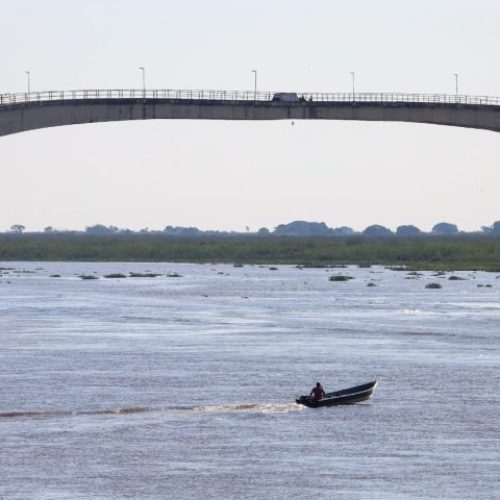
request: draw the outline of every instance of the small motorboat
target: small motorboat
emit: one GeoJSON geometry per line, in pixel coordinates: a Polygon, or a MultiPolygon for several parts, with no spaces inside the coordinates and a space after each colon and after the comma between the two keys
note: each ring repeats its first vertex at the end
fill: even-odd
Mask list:
{"type": "Polygon", "coordinates": [[[300,396],[296,401],[297,404],[301,404],[311,408],[325,407],[330,406],[355,404],[367,400],[371,398],[378,382],[377,380],[365,384],[346,389],[325,394],[323,398],[318,400],[310,396],[300,396]]]}

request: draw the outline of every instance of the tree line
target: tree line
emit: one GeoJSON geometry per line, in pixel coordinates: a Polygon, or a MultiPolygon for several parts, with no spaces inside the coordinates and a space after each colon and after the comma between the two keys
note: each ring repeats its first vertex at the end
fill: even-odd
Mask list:
{"type": "MultiPolygon", "coordinates": [[[[247,232],[203,230],[193,227],[167,226],[162,230],[152,230],[145,228],[135,231],[128,229],[123,229],[113,225],[107,226],[103,224],[88,225],[84,231],[66,230],[60,230],[48,225],[44,230],[43,234],[83,234],[99,236],[141,234],[161,234],[166,236],[185,237],[217,236],[221,237],[251,235],[260,237],[273,236],[320,237],[350,237],[358,235],[369,237],[388,237],[393,236],[414,238],[428,235],[437,236],[481,235],[490,236],[500,236],[500,220],[489,226],[482,226],[479,231],[467,232],[459,230],[457,225],[447,222],[441,222],[433,226],[431,232],[424,232],[416,226],[411,224],[398,226],[395,231],[378,224],[371,225],[359,232],[347,226],[330,228],[323,222],[294,221],[290,223],[277,225],[272,231],[264,227],[255,232],[251,232],[247,227],[247,232]]],[[[26,227],[20,224],[15,224],[10,227],[9,233],[20,235],[26,233],[26,227]]]]}

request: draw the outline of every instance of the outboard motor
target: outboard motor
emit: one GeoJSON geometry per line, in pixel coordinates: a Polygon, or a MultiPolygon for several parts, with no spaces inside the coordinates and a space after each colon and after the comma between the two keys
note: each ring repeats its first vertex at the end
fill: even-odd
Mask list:
{"type": "Polygon", "coordinates": [[[310,398],[309,396],[303,396],[305,395],[301,396],[297,399],[296,398],[296,403],[299,404],[303,404],[311,399],[310,398]]]}

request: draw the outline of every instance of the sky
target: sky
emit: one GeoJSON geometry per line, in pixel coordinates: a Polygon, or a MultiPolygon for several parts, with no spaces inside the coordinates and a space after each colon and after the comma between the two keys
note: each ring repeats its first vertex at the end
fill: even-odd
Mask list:
{"type": "MultiPolygon", "coordinates": [[[[27,132],[0,138],[0,232],[20,223],[30,230],[40,230],[49,225],[61,229],[81,229],[97,223],[135,229],[162,229],[168,225],[239,231],[274,226],[296,220],[321,221],[331,227],[350,226],[359,231],[374,223],[392,228],[411,223],[426,231],[444,220],[470,232],[500,219],[500,133],[421,124],[326,121],[231,122],[157,120],[68,126],[27,132]]],[[[309,2],[292,0],[186,0],[180,1],[158,0],[0,0],[2,62],[0,70],[0,93],[26,91],[29,70],[32,90],[116,88],[142,88],[141,66],[146,68],[147,88],[253,90],[253,69],[257,69],[259,91],[289,91],[348,92],[351,88],[351,70],[356,74],[356,92],[393,92],[454,93],[457,72],[460,94],[500,96],[500,66],[498,62],[500,3],[496,0],[318,0],[309,2]]]]}

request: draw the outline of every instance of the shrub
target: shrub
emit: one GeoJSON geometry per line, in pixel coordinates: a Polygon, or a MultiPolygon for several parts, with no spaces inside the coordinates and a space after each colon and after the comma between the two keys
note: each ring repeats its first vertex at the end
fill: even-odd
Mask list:
{"type": "Polygon", "coordinates": [[[333,275],[329,277],[329,281],[341,282],[345,282],[355,278],[351,277],[353,276],[345,275],[333,275]]]}
{"type": "Polygon", "coordinates": [[[438,283],[432,282],[431,283],[427,283],[425,286],[426,289],[438,289],[442,288],[442,285],[438,283]]]}

